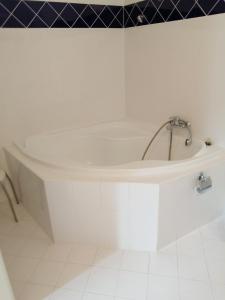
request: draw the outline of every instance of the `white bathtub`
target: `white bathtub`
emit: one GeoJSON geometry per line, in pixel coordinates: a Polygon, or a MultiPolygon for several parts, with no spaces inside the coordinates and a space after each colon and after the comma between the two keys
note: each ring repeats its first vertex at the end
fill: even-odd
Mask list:
{"type": "MultiPolygon", "coordinates": [[[[65,170],[71,170],[99,175],[134,176],[142,174],[151,174],[154,172],[160,171],[159,167],[165,167],[170,169],[176,165],[184,163],[188,165],[194,161],[201,160],[201,155],[207,154],[205,143],[199,140],[193,139],[192,145],[187,147],[184,142],[186,131],[182,135],[175,135],[173,139],[172,161],[168,162],[169,133],[165,129],[155,142],[149,152],[145,161],[141,161],[142,155],[149,141],[153,135],[155,129],[148,124],[135,122],[113,122],[115,123],[102,124],[80,129],[73,129],[38,135],[27,138],[23,143],[15,143],[19,150],[28,157],[36,161],[52,167],[61,168],[65,170]]],[[[179,130],[176,132],[180,134],[183,132],[179,130]]]]}
{"type": "Polygon", "coordinates": [[[68,129],[30,137],[5,149],[7,160],[15,183],[25,206],[39,223],[55,241],[93,243],[99,245],[139,250],[156,250],[223,214],[225,189],[225,149],[216,146],[206,147],[204,142],[194,138],[191,146],[185,146],[187,131],[179,129],[175,132],[172,151],[172,161],[168,161],[169,134],[166,129],[160,134],[150,150],[145,161],[140,160],[144,150],[155,130],[150,124],[138,122],[112,122],[79,129],[68,129]],[[213,181],[213,188],[203,195],[199,195],[196,191],[196,180],[202,170],[211,176],[213,181]]]}

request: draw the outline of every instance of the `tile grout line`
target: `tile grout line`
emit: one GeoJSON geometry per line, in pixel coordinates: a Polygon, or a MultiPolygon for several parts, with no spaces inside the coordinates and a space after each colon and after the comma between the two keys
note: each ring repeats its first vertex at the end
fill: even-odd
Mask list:
{"type": "Polygon", "coordinates": [[[204,244],[204,239],[201,231],[201,227],[199,230],[199,232],[201,240],[202,247],[203,251],[204,261],[206,266],[209,282],[212,295],[212,299],[216,300],[214,292],[213,284],[210,274],[208,264],[206,253],[205,245],[204,244]]]}
{"type": "MultiPolygon", "coordinates": [[[[179,300],[182,300],[181,293],[181,280],[180,275],[179,260],[179,250],[178,243],[177,241],[179,240],[176,240],[176,253],[177,265],[177,269],[178,285],[178,296],[179,300]]],[[[176,234],[176,239],[177,237],[177,232],[176,234]]]]}
{"type": "Polygon", "coordinates": [[[21,0],[19,1],[18,2],[18,3],[14,8],[12,11],[9,11],[2,3],[1,6],[3,6],[9,13],[8,17],[7,17],[0,27],[0,28],[4,27],[4,26],[12,16],[13,17],[21,24],[21,26],[25,28],[25,25],[13,14],[14,12],[19,6],[22,2],[22,0],[21,0]]]}
{"type": "MultiPolygon", "coordinates": [[[[212,297],[215,297],[213,288],[212,287],[213,282],[210,276],[210,275],[207,263],[205,246],[203,242],[208,239],[203,237],[203,234],[201,230],[204,226],[201,226],[197,231],[200,236],[201,243],[201,247],[204,251],[203,250],[204,257],[203,257],[207,267],[208,276],[209,278],[209,282],[211,286],[212,297]]],[[[179,249],[177,241],[176,244],[176,250],[177,268],[178,286],[179,288],[179,282],[181,278],[180,279],[179,270],[179,249]]],[[[22,282],[29,284],[40,286],[52,286],[54,285],[45,284],[41,284],[27,280],[22,282]]],[[[92,264],[87,266],[93,268],[95,260],[96,260],[97,256],[98,249],[104,248],[102,247],[96,247],[96,248],[92,264]]],[[[148,252],[148,258],[149,256],[148,265],[149,265],[147,274],[148,278],[150,274],[151,254],[151,253],[148,252]]],[[[62,273],[67,262],[69,254],[71,250],[70,248],[70,250],[66,256],[66,258],[63,263],[64,265],[62,269],[62,273]]],[[[116,270],[118,271],[118,275],[122,270],[122,260],[121,258],[120,265],[116,270]]],[[[41,258],[34,258],[32,259],[37,259],[38,261],[36,268],[37,268],[40,262],[44,260],[42,256],[41,258]]],[[[97,266],[98,268],[103,269],[111,269],[115,270],[114,268],[97,266]]],[[[174,276],[164,276],[155,274],[158,275],[156,276],[163,277],[174,278],[174,276]]],[[[13,238],[24,239],[23,235],[18,237],[14,236],[13,236],[13,238]]],[[[203,280],[195,280],[191,279],[188,281],[203,282],[203,280]]],[[[130,271],[127,270],[127,272],[134,273],[139,273],[143,274],[142,272],[130,271]]],[[[148,288],[149,280],[147,284],[146,297],[148,297],[148,288]]],[[[90,278],[91,272],[90,272],[86,285],[87,285],[89,278],[90,278]]],[[[125,253],[125,251],[123,251],[122,259],[124,257],[125,253]]],[[[10,255],[17,258],[19,256],[10,255]]],[[[215,220],[209,223],[215,223],[215,220]]],[[[10,234],[6,236],[11,238],[10,234]]],[[[100,293],[95,293],[100,295],[104,295],[100,293]]],[[[85,294],[85,290],[84,288],[83,294],[85,294]]],[[[30,238],[28,238],[28,240],[33,240],[30,238]]],[[[82,264],[80,263],[73,263],[76,264],[82,264]]],[[[72,247],[71,243],[69,245],[72,247]]],[[[32,274],[30,277],[34,276],[32,274]]],[[[59,279],[61,275],[60,273],[59,277],[59,279]]]]}
{"type": "MultiPolygon", "coordinates": [[[[82,300],[83,300],[87,291],[88,294],[87,287],[88,289],[88,284],[90,281],[91,275],[93,274],[95,265],[94,264],[95,261],[97,257],[98,247],[96,247],[96,249],[92,264],[89,267],[91,268],[86,282],[83,289],[82,294],[82,300]]],[[[100,189],[100,186],[99,187],[100,189]]]]}
{"type": "Polygon", "coordinates": [[[34,14],[34,16],[29,23],[28,22],[27,28],[31,28],[30,27],[32,23],[35,19],[37,17],[48,27],[47,23],[44,23],[46,22],[41,19],[43,18],[40,18],[38,14],[39,14],[40,10],[41,11],[45,4],[45,1],[43,4],[36,13],[34,10],[26,3],[26,2],[25,0],[24,3],[34,14]]]}
{"type": "Polygon", "coordinates": [[[151,273],[150,275],[151,262],[152,256],[151,258],[151,253],[150,251],[149,256],[148,268],[147,273],[147,285],[146,289],[147,287],[146,294],[146,300],[148,300],[150,295],[150,277],[151,273]]]}

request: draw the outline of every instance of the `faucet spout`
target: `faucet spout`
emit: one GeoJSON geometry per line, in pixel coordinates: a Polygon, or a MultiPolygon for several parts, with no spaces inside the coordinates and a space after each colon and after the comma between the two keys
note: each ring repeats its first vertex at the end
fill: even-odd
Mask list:
{"type": "Polygon", "coordinates": [[[178,116],[174,116],[176,117],[171,117],[170,120],[170,126],[174,128],[174,127],[179,128],[187,129],[189,137],[188,135],[188,137],[185,141],[185,145],[188,146],[190,146],[192,143],[192,138],[191,123],[182,119],[178,116]]]}
{"type": "Polygon", "coordinates": [[[187,129],[188,133],[188,137],[185,141],[185,145],[189,147],[192,143],[192,138],[191,123],[182,119],[178,116],[174,117],[169,118],[169,120],[163,124],[161,126],[155,133],[145,149],[141,159],[144,160],[152,144],[163,128],[167,126],[167,129],[170,130],[170,138],[169,153],[168,158],[169,156],[169,160],[171,160],[172,142],[173,136],[173,130],[174,128],[178,128],[187,129]]]}

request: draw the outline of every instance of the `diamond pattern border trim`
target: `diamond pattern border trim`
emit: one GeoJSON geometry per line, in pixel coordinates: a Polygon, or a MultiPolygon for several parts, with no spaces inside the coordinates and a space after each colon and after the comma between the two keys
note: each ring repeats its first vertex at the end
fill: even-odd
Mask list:
{"type": "Polygon", "coordinates": [[[124,6],[85,4],[64,2],[12,0],[0,0],[0,28],[125,28],[174,21],[225,13],[225,0],[145,0],[124,6]]]}
{"type": "Polygon", "coordinates": [[[103,5],[81,4],[60,2],[36,1],[12,0],[0,0],[0,27],[3,28],[123,28],[123,12],[124,8],[123,6],[103,5]]]}
{"type": "Polygon", "coordinates": [[[145,0],[128,5],[124,7],[124,26],[125,28],[137,26],[141,26],[151,24],[168,22],[211,15],[225,13],[225,0],[145,0]]]}

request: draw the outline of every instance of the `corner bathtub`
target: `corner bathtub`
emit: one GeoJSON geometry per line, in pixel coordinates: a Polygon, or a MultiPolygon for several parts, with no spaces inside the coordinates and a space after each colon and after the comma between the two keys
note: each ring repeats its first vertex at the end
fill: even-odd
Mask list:
{"type": "Polygon", "coordinates": [[[225,181],[225,149],[216,146],[206,147],[204,142],[194,139],[191,146],[184,145],[186,131],[178,130],[173,139],[172,161],[167,161],[168,153],[169,134],[166,129],[162,132],[153,145],[145,161],[141,161],[143,151],[156,130],[149,124],[138,122],[127,122],[123,121],[96,125],[85,128],[63,130],[29,137],[24,141],[5,148],[8,165],[21,200],[26,208],[49,235],[57,242],[75,242],[127,249],[153,251],[163,247],[223,214],[224,207],[225,181]],[[196,189],[196,181],[201,171],[212,177],[213,185],[212,189],[203,194],[197,194],[196,189]]]}

